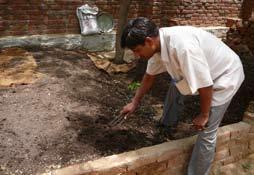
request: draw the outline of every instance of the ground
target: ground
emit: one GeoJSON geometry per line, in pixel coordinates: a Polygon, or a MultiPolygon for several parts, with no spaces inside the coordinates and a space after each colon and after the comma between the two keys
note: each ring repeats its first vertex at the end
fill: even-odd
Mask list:
{"type": "MultiPolygon", "coordinates": [[[[37,70],[42,76],[35,83],[27,84],[14,85],[0,89],[0,137],[1,141],[0,146],[0,174],[6,175],[9,174],[33,174],[43,172],[49,169],[67,165],[78,162],[92,160],[96,159],[100,157],[123,152],[157,144],[172,139],[166,132],[158,127],[157,117],[157,109],[161,107],[168,86],[169,78],[167,75],[160,75],[150,94],[145,97],[141,106],[137,112],[129,118],[120,126],[110,127],[108,124],[113,118],[119,114],[119,110],[130,100],[134,93],[128,86],[130,82],[140,80],[144,68],[143,63],[138,66],[139,69],[134,69],[127,74],[109,75],[103,71],[98,70],[87,56],[86,52],[78,50],[72,51],[67,51],[58,49],[40,50],[32,49],[30,50],[38,66],[37,70]]],[[[249,78],[254,76],[251,70],[247,77],[249,81],[245,83],[235,98],[226,114],[223,124],[231,123],[240,121],[243,113],[247,105],[254,95],[252,88],[254,82],[249,78]]],[[[192,117],[198,113],[198,102],[197,98],[186,98],[186,107],[181,117],[181,122],[179,125],[177,138],[187,137],[196,133],[188,124],[191,123],[192,117]]]]}

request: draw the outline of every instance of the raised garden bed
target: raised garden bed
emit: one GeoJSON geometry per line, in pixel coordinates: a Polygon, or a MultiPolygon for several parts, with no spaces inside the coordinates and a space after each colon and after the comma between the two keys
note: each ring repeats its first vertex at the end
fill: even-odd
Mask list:
{"type": "MultiPolygon", "coordinates": [[[[126,104],[135,92],[127,88],[130,82],[140,80],[143,69],[135,69],[127,74],[119,74],[110,76],[106,73],[97,69],[86,55],[86,52],[79,50],[71,51],[67,51],[59,49],[39,50],[32,50],[28,51],[33,55],[37,65],[36,71],[44,75],[34,83],[19,85],[14,84],[10,87],[2,87],[0,90],[0,137],[1,141],[0,146],[0,174],[32,174],[44,172],[48,169],[55,168],[89,160],[94,160],[101,157],[162,143],[173,139],[157,126],[156,114],[156,108],[151,105],[160,106],[163,102],[163,98],[167,90],[167,86],[169,81],[169,77],[165,75],[160,76],[156,84],[149,95],[145,98],[141,107],[134,115],[121,125],[116,127],[109,127],[108,124],[118,113],[122,106],[126,104]]],[[[240,121],[246,106],[253,96],[253,81],[249,78],[254,76],[251,68],[247,76],[248,82],[244,83],[242,88],[237,95],[226,114],[223,124],[233,123],[240,121]]],[[[186,126],[191,122],[193,116],[198,113],[198,102],[197,98],[186,99],[186,107],[184,112],[181,116],[181,123],[178,129],[177,138],[185,138],[196,133],[186,126]]]]}

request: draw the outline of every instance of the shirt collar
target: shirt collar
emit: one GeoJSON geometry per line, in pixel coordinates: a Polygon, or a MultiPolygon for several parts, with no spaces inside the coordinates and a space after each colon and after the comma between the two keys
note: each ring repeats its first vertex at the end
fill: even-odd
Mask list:
{"type": "Polygon", "coordinates": [[[160,43],[161,49],[161,58],[163,61],[167,61],[168,63],[169,54],[169,50],[167,48],[167,44],[168,44],[170,43],[166,43],[164,37],[165,39],[164,33],[162,28],[160,29],[159,30],[160,43]]]}

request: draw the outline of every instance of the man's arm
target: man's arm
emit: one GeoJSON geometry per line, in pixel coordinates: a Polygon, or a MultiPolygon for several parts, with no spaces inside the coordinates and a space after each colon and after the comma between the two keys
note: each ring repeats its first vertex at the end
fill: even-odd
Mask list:
{"type": "Polygon", "coordinates": [[[134,112],[138,106],[142,99],[145,94],[149,91],[152,86],[155,79],[155,75],[150,75],[146,73],[145,74],[142,80],[141,85],[136,92],[135,95],[130,103],[123,107],[121,114],[130,114],[134,112]]]}
{"type": "Polygon", "coordinates": [[[207,124],[209,118],[209,114],[211,106],[212,96],[213,89],[212,86],[208,86],[210,87],[206,87],[198,89],[198,90],[200,97],[200,109],[201,113],[193,120],[193,123],[196,128],[200,130],[204,129],[206,124],[207,124]]]}
{"type": "Polygon", "coordinates": [[[139,104],[145,94],[149,91],[153,84],[155,77],[154,75],[150,75],[146,73],[145,74],[143,77],[140,88],[138,88],[133,99],[132,98],[132,102],[137,103],[135,104],[139,104]]]}
{"type": "Polygon", "coordinates": [[[213,90],[212,86],[207,87],[201,88],[198,91],[200,95],[200,101],[201,113],[205,115],[208,114],[209,114],[211,105],[212,98],[212,94],[213,90]]]}

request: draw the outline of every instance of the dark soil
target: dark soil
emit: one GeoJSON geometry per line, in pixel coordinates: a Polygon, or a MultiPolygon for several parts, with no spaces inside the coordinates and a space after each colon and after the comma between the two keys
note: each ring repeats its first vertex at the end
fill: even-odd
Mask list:
{"type": "MultiPolygon", "coordinates": [[[[59,167],[57,165],[64,166],[78,162],[92,160],[109,155],[153,145],[173,139],[168,134],[157,126],[157,122],[154,118],[155,112],[151,105],[163,103],[163,98],[167,90],[169,79],[168,75],[161,75],[149,95],[147,95],[138,111],[121,125],[114,127],[109,127],[108,123],[118,114],[121,109],[131,98],[134,92],[128,89],[128,83],[134,80],[139,80],[144,69],[140,66],[128,74],[120,74],[110,76],[104,72],[97,69],[83,51],[67,51],[56,49],[49,50],[30,50],[35,58],[38,65],[38,71],[46,75],[34,84],[24,85],[0,89],[0,137],[1,141],[0,146],[0,174],[33,174],[44,172],[48,169],[59,167]]],[[[231,123],[240,121],[243,113],[249,101],[253,99],[253,80],[249,77],[253,77],[253,66],[247,77],[248,81],[243,86],[232,103],[225,117],[224,123],[231,123]]],[[[190,123],[193,116],[198,113],[198,100],[197,97],[193,98],[187,98],[185,111],[181,116],[181,122],[190,123]]],[[[186,137],[196,133],[188,131],[180,134],[178,138],[186,137]]]]}

